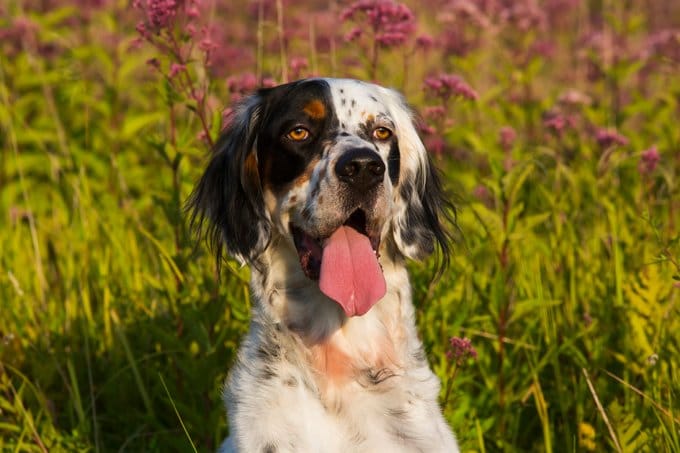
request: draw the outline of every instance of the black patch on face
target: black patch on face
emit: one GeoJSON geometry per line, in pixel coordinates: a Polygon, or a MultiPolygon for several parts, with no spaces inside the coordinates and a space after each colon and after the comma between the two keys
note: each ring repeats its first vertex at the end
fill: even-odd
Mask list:
{"type": "Polygon", "coordinates": [[[390,146],[390,151],[388,155],[387,161],[388,173],[390,179],[393,186],[396,186],[399,180],[400,166],[400,152],[398,143],[395,139],[390,146]]]}
{"type": "Polygon", "coordinates": [[[303,174],[311,162],[322,155],[324,141],[328,139],[330,129],[338,122],[332,107],[329,83],[322,80],[308,80],[280,86],[267,91],[267,107],[262,120],[263,127],[258,137],[257,148],[259,169],[265,186],[269,187],[275,192],[285,189],[287,185],[303,174]],[[310,135],[306,140],[295,141],[287,137],[288,132],[298,126],[308,130],[310,135]],[[323,106],[324,115],[315,114],[311,115],[305,111],[307,105],[318,102],[323,106]]]}
{"type": "Polygon", "coordinates": [[[276,445],[273,443],[268,443],[263,447],[262,452],[263,453],[276,453],[277,449],[276,450],[276,445]]]}

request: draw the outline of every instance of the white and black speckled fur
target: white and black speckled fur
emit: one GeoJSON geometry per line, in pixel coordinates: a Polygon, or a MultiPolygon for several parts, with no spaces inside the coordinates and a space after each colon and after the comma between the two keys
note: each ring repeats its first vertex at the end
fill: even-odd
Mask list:
{"type": "Polygon", "coordinates": [[[207,233],[220,254],[223,248],[252,266],[251,286],[254,303],[250,330],[243,342],[225,389],[230,435],[220,449],[224,452],[458,452],[456,441],[438,406],[439,380],[429,368],[416,330],[405,258],[424,258],[438,242],[446,257],[448,236],[439,222],[451,213],[404,101],[396,92],[373,84],[343,79],[310,79],[259,92],[243,102],[229,125],[190,201],[193,224],[200,226],[206,221],[207,233]],[[387,294],[363,316],[347,317],[340,306],[320,292],[318,283],[303,272],[290,229],[291,223],[319,237],[328,237],[357,207],[367,211],[367,228],[380,236],[380,262],[387,285],[387,294]],[[368,195],[350,194],[333,172],[335,162],[346,150],[359,147],[373,149],[387,165],[383,182],[368,195]],[[301,121],[313,135],[305,145],[285,143],[281,133],[301,121]],[[371,129],[378,126],[388,128],[395,137],[389,141],[371,140],[371,129]],[[288,114],[295,122],[283,121],[288,114]]]}

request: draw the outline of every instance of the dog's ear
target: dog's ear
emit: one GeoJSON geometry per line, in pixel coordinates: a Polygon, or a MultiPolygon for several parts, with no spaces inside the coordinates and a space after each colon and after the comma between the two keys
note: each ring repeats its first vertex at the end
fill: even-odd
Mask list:
{"type": "Polygon", "coordinates": [[[253,263],[254,259],[265,249],[270,239],[271,223],[264,206],[263,195],[258,167],[257,146],[257,133],[260,127],[265,102],[262,94],[258,93],[247,98],[236,107],[227,126],[217,141],[206,169],[187,202],[191,228],[207,238],[219,263],[225,250],[243,263],[253,263]]]}
{"type": "Polygon", "coordinates": [[[389,100],[388,106],[397,126],[396,131],[399,149],[399,173],[395,189],[396,214],[393,219],[394,240],[401,254],[408,258],[419,260],[433,253],[438,246],[441,253],[438,262],[440,271],[444,270],[449,263],[451,236],[449,228],[455,225],[455,209],[444,191],[438,171],[434,166],[416,129],[413,112],[401,95],[392,90],[384,89],[389,100]]]}

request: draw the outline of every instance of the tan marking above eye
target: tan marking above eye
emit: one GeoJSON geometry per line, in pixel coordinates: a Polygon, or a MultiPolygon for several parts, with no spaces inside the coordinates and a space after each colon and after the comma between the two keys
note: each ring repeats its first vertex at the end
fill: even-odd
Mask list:
{"type": "Polygon", "coordinates": [[[303,110],[306,113],[313,119],[319,120],[325,117],[326,113],[326,109],[323,103],[319,100],[315,99],[306,104],[303,110]]]}
{"type": "Polygon", "coordinates": [[[378,127],[373,130],[372,134],[375,139],[383,141],[389,139],[392,135],[393,134],[391,130],[384,127],[378,127]]]}
{"type": "Polygon", "coordinates": [[[290,139],[294,141],[302,141],[306,140],[309,136],[310,134],[308,130],[306,128],[298,126],[289,131],[286,136],[290,139]]]}

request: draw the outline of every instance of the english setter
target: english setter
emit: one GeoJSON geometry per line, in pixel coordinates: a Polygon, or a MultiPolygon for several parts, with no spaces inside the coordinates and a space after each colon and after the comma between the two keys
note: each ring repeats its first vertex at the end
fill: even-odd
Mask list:
{"type": "Polygon", "coordinates": [[[445,224],[453,213],[414,125],[411,112],[398,92],[373,84],[347,79],[309,79],[261,90],[244,100],[236,109],[190,199],[192,224],[208,236],[220,256],[223,249],[251,267],[251,286],[254,302],[251,325],[226,384],[225,400],[230,422],[230,436],[221,447],[222,452],[391,452],[458,452],[458,445],[438,406],[439,380],[430,369],[416,331],[405,259],[420,259],[431,253],[438,242],[445,263],[449,249],[445,224]]]}

